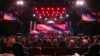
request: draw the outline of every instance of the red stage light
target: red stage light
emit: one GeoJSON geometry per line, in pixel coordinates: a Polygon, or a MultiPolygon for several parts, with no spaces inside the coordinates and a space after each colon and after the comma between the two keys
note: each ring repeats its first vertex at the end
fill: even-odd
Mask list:
{"type": "Polygon", "coordinates": [[[63,14],[66,12],[62,11],[63,14]]]}
{"type": "Polygon", "coordinates": [[[37,7],[34,9],[37,10],[37,7]]]}
{"type": "Polygon", "coordinates": [[[40,15],[39,18],[42,18],[40,15]]]}
{"type": "Polygon", "coordinates": [[[51,16],[54,16],[54,14],[51,14],[51,16]]]}
{"type": "Polygon", "coordinates": [[[59,11],[56,12],[59,13],[59,11]]]}
{"type": "Polygon", "coordinates": [[[48,13],[48,11],[45,12],[48,13]]]}
{"type": "Polygon", "coordinates": [[[44,8],[41,8],[41,10],[44,10],[44,8]]]}
{"type": "Polygon", "coordinates": [[[36,11],[36,13],[39,13],[39,11],[36,11]]]}
{"type": "Polygon", "coordinates": [[[54,8],[51,8],[51,10],[54,10],[54,8]]]}
{"type": "Polygon", "coordinates": [[[59,15],[62,16],[62,14],[59,15]]]}
{"type": "Polygon", "coordinates": [[[47,10],[50,10],[50,8],[47,8],[47,10]]]}
{"type": "Polygon", "coordinates": [[[58,16],[58,14],[55,15],[58,16]]]}
{"type": "Polygon", "coordinates": [[[48,20],[48,18],[45,18],[45,20],[48,20]]]}
{"type": "Polygon", "coordinates": [[[38,15],[41,16],[41,14],[38,15]]]}
{"type": "Polygon", "coordinates": [[[60,10],[60,8],[57,8],[57,10],[60,10]]]}
{"type": "Polygon", "coordinates": [[[44,13],[44,11],[41,12],[44,13]]]}
{"type": "Polygon", "coordinates": [[[55,11],[52,11],[52,13],[55,13],[55,11]]]}
{"type": "Polygon", "coordinates": [[[64,17],[60,16],[61,19],[64,17]]]}
{"type": "Polygon", "coordinates": [[[63,10],[66,10],[66,8],[63,8],[63,10]]]}
{"type": "Polygon", "coordinates": [[[44,17],[46,14],[43,14],[44,17]]]}
{"type": "Polygon", "coordinates": [[[50,14],[47,15],[50,16],[50,14]]]}

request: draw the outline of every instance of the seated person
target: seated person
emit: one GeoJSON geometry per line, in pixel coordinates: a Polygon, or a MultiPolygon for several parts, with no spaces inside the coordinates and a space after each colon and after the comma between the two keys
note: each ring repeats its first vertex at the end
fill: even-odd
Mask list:
{"type": "Polygon", "coordinates": [[[17,56],[24,56],[28,55],[28,54],[24,52],[24,48],[22,44],[17,42],[13,44],[12,49],[14,55],[17,56]]]}
{"type": "Polygon", "coordinates": [[[99,56],[100,55],[99,51],[100,53],[100,45],[98,44],[95,44],[91,45],[88,51],[88,53],[85,53],[84,56],[99,56]]]}

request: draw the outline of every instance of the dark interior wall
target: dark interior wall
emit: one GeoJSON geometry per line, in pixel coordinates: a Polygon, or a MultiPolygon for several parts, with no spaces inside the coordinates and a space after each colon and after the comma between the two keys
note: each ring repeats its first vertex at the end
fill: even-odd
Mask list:
{"type": "Polygon", "coordinates": [[[17,22],[0,22],[0,34],[3,35],[15,35],[17,33],[18,29],[19,26],[17,22]]]}
{"type": "Polygon", "coordinates": [[[99,3],[100,5],[100,0],[89,0],[91,1],[89,5],[90,5],[90,7],[93,11],[100,12],[100,8],[99,3]]]}
{"type": "Polygon", "coordinates": [[[30,25],[30,20],[34,19],[33,18],[32,14],[33,14],[31,6],[30,8],[25,9],[19,17],[22,23],[21,28],[20,32],[21,30],[23,35],[24,33],[25,35],[29,33],[30,25]]]}
{"type": "Polygon", "coordinates": [[[99,24],[95,23],[82,23],[81,26],[82,31],[84,35],[96,35],[100,34],[100,29],[98,28],[100,28],[99,24]]]}
{"type": "Polygon", "coordinates": [[[12,5],[12,4],[14,0],[0,0],[0,10],[4,11],[4,10],[8,9],[9,6],[12,5]]]}

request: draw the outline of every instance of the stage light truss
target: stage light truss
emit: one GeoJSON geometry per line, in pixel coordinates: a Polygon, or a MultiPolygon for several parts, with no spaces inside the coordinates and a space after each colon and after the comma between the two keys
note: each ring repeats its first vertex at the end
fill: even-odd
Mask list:
{"type": "Polygon", "coordinates": [[[45,20],[45,18],[47,18],[46,21],[50,19],[51,21],[51,19],[54,20],[55,20],[56,17],[57,19],[57,20],[61,21],[58,19],[64,19],[68,17],[66,17],[67,11],[67,7],[65,6],[34,6],[33,11],[33,16],[38,19],[39,18],[40,20],[40,18],[45,20]]]}

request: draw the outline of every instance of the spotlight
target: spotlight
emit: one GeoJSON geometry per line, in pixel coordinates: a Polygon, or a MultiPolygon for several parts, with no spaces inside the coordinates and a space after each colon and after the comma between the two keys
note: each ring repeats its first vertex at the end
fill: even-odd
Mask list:
{"type": "Polygon", "coordinates": [[[48,11],[45,12],[48,13],[48,11]]]}
{"type": "Polygon", "coordinates": [[[64,17],[60,16],[60,20],[61,19],[64,17]]]}
{"type": "Polygon", "coordinates": [[[50,14],[53,16],[54,16],[54,14],[50,14]]]}
{"type": "Polygon", "coordinates": [[[41,8],[41,10],[44,10],[44,8],[41,8]]]}
{"type": "Polygon", "coordinates": [[[39,14],[40,17],[42,14],[39,14]]]}
{"type": "Polygon", "coordinates": [[[50,10],[50,8],[47,8],[47,10],[50,10]]]}
{"type": "Polygon", "coordinates": [[[47,15],[45,14],[44,12],[43,16],[47,15]]]}
{"type": "Polygon", "coordinates": [[[60,15],[61,16],[62,16],[61,12],[60,15]]]}
{"type": "Polygon", "coordinates": [[[39,18],[42,18],[42,16],[39,16],[39,18]]]}
{"type": "Polygon", "coordinates": [[[68,13],[67,15],[66,13],[66,17],[69,17],[68,13]]]}
{"type": "Polygon", "coordinates": [[[60,8],[57,8],[57,10],[60,10],[60,8]]]}
{"type": "Polygon", "coordinates": [[[84,1],[82,0],[77,0],[76,3],[76,5],[81,6],[85,5],[84,4],[84,1]]]}
{"type": "Polygon", "coordinates": [[[53,20],[50,20],[46,22],[50,24],[55,23],[53,20]]]}
{"type": "Polygon", "coordinates": [[[37,7],[34,9],[37,10],[37,7]]]}
{"type": "Polygon", "coordinates": [[[52,11],[52,13],[55,13],[55,11],[52,11]]]}
{"type": "Polygon", "coordinates": [[[62,11],[63,14],[66,12],[62,11]]]}
{"type": "Polygon", "coordinates": [[[44,13],[44,11],[41,12],[44,13]]]}
{"type": "Polygon", "coordinates": [[[66,8],[63,8],[63,10],[66,10],[66,8]]]}
{"type": "Polygon", "coordinates": [[[36,13],[39,13],[39,11],[36,11],[36,13]]]}
{"type": "Polygon", "coordinates": [[[57,19],[58,18],[54,18],[55,22],[57,19]]]}
{"type": "Polygon", "coordinates": [[[46,14],[49,16],[50,16],[50,14],[46,14]]]}
{"type": "Polygon", "coordinates": [[[54,14],[57,16],[58,16],[58,14],[54,14]]]}
{"type": "Polygon", "coordinates": [[[37,14],[33,14],[34,18],[36,15],[37,14]]]}
{"type": "Polygon", "coordinates": [[[15,3],[18,5],[24,5],[24,1],[23,0],[19,0],[15,3]]]}
{"type": "Polygon", "coordinates": [[[56,12],[59,13],[59,11],[56,12]]]}
{"type": "Polygon", "coordinates": [[[48,20],[48,18],[45,18],[45,20],[48,20]]]}
{"type": "Polygon", "coordinates": [[[51,8],[51,10],[54,10],[54,8],[51,8]]]}

